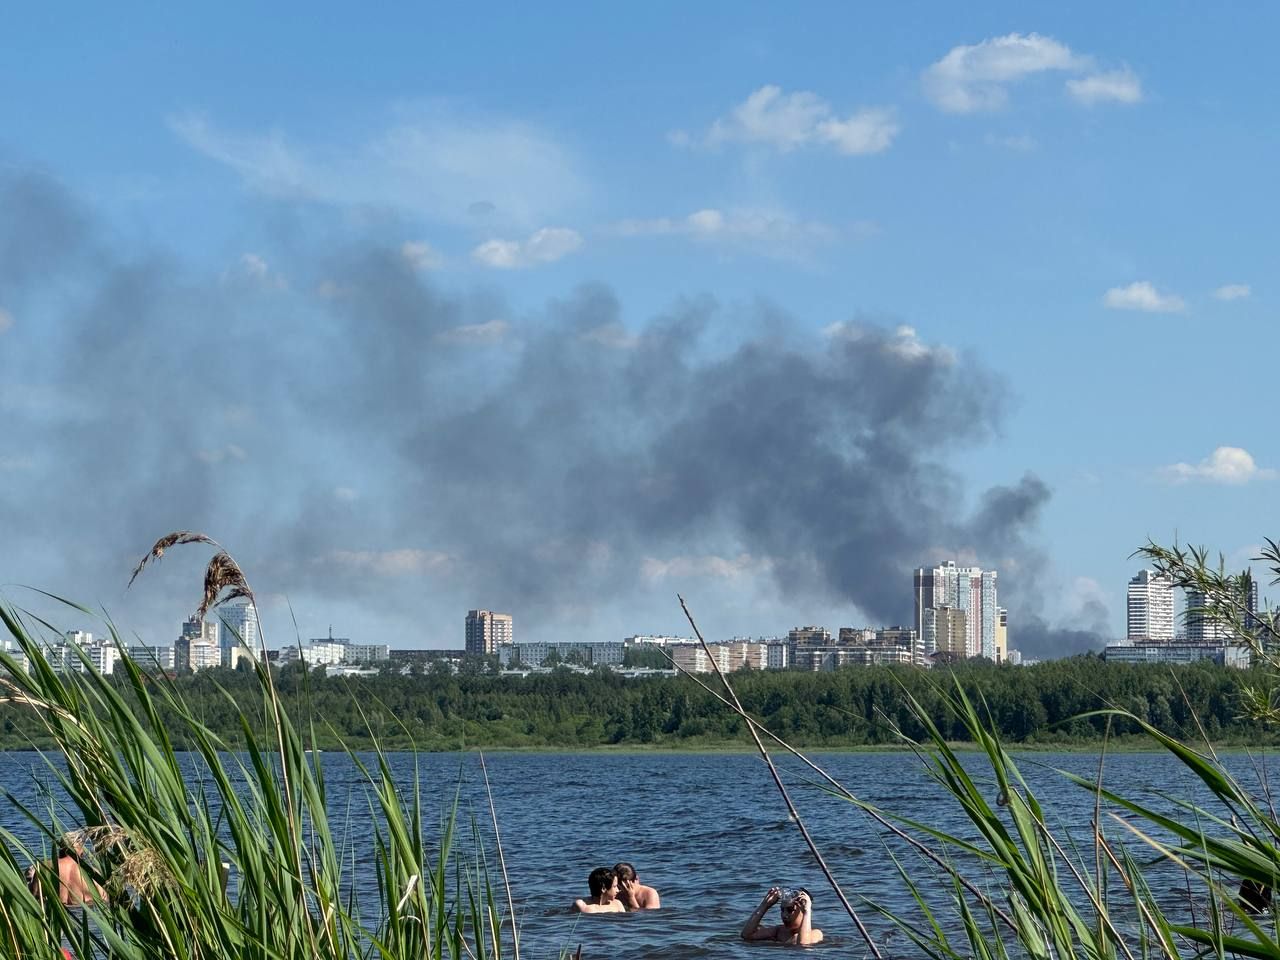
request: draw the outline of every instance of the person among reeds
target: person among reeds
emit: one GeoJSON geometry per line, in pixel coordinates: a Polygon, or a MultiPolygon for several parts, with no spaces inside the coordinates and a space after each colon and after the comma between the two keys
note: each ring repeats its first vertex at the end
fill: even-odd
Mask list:
{"type": "Polygon", "coordinates": [[[774,886],[767,891],[741,931],[742,939],[750,941],[771,941],[788,944],[810,945],[822,942],[823,932],[812,926],[812,897],[806,889],[787,890],[774,886]],[[780,903],[782,924],[761,927],[761,919],[775,903],[780,903]]]}
{"type": "Polygon", "coordinates": [[[659,893],[655,888],[641,883],[632,864],[625,862],[619,862],[614,866],[613,871],[617,877],[619,888],[619,897],[628,911],[660,908],[661,904],[659,893]]]}
{"type": "Polygon", "coordinates": [[[1244,912],[1253,915],[1260,914],[1270,909],[1272,904],[1272,891],[1269,885],[1245,877],[1241,882],[1237,896],[1237,902],[1244,912]]]}
{"type": "MultiPolygon", "coordinates": [[[[104,888],[87,874],[81,861],[85,852],[83,842],[74,834],[66,834],[61,839],[52,864],[45,864],[44,868],[55,870],[58,877],[59,900],[65,907],[77,907],[97,902],[105,902],[107,898],[104,888]]],[[[41,864],[34,864],[27,872],[27,884],[38,899],[42,897],[43,888],[40,877],[41,864]]]]}
{"type": "Polygon", "coordinates": [[[625,912],[626,908],[622,900],[618,899],[618,879],[614,871],[606,867],[598,867],[589,873],[588,882],[591,895],[590,899],[579,899],[575,901],[574,908],[583,913],[625,912]]]}

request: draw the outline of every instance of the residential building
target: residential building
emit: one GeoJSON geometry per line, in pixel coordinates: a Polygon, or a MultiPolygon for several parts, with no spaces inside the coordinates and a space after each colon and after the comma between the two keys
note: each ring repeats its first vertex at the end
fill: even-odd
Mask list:
{"type": "Polygon", "coordinates": [[[1132,663],[1160,663],[1187,664],[1205,660],[1210,660],[1220,665],[1242,669],[1250,666],[1251,652],[1248,646],[1226,642],[1181,640],[1144,640],[1108,645],[1103,652],[1107,662],[1132,663]]]}
{"type": "Polygon", "coordinates": [[[241,652],[234,649],[238,647],[251,651],[257,651],[260,646],[260,634],[258,616],[253,602],[224,604],[215,611],[215,625],[221,628],[214,638],[218,641],[222,657],[222,666],[235,667],[241,652]]]}
{"type": "Polygon", "coordinates": [[[925,611],[940,606],[956,606],[954,585],[956,581],[956,564],[951,560],[938,567],[916,569],[913,576],[915,628],[922,641],[926,656],[930,656],[937,650],[937,639],[926,619],[925,611]]]}
{"type": "Polygon", "coordinates": [[[816,626],[806,626],[794,628],[788,632],[788,641],[793,651],[806,647],[824,647],[832,645],[832,640],[830,632],[824,628],[816,626]]]}
{"type": "Polygon", "coordinates": [[[787,640],[779,638],[765,642],[766,654],[766,667],[770,669],[786,669],[792,664],[790,655],[791,645],[787,640]]]}
{"type": "Polygon", "coordinates": [[[1127,598],[1127,639],[1132,640],[1171,640],[1175,637],[1174,590],[1171,578],[1145,568],[1129,580],[1127,598]]]}
{"type": "Polygon", "coordinates": [[[995,662],[1004,664],[1008,659],[1008,610],[1000,606],[997,611],[996,640],[996,653],[995,662]]]}
{"type": "Polygon", "coordinates": [[[624,638],[623,642],[626,647],[635,646],[652,645],[661,646],[685,644],[695,642],[694,638],[662,635],[635,635],[624,638]]]}
{"type": "Polygon", "coordinates": [[[1238,585],[1236,603],[1226,603],[1225,599],[1216,601],[1204,592],[1194,589],[1184,589],[1187,640],[1194,642],[1216,643],[1243,639],[1230,623],[1218,617],[1214,611],[1220,611],[1225,616],[1232,617],[1255,629],[1261,624],[1257,617],[1258,595],[1257,581],[1250,579],[1248,589],[1238,585]]]}
{"type": "Polygon", "coordinates": [[[838,633],[838,644],[845,644],[856,643],[863,644],[875,639],[877,631],[869,628],[840,627],[838,633]]]}
{"type": "Polygon", "coordinates": [[[932,638],[933,649],[927,656],[942,654],[954,658],[968,657],[968,645],[967,612],[962,609],[944,604],[943,605],[924,609],[924,631],[926,636],[932,638]]]}
{"type": "Polygon", "coordinates": [[[973,566],[959,567],[952,560],[934,568],[918,568],[913,574],[915,627],[927,657],[939,649],[939,638],[931,632],[929,624],[938,622],[936,618],[930,621],[925,611],[946,606],[963,611],[965,615],[965,648],[957,656],[981,656],[996,660],[996,634],[998,615],[997,571],[973,566]]]}
{"type": "Polygon", "coordinates": [[[221,665],[221,651],[219,646],[220,626],[217,621],[208,621],[193,617],[183,622],[181,633],[174,646],[174,669],[179,672],[189,671],[197,668],[193,666],[193,658],[202,664],[202,668],[209,666],[207,647],[210,645],[219,650],[218,663],[212,665],[221,665]],[[200,649],[194,653],[192,652],[197,645],[200,649]]]}
{"type": "Polygon", "coordinates": [[[209,640],[191,639],[188,644],[187,655],[187,663],[188,669],[194,672],[206,669],[219,667],[223,665],[223,652],[218,644],[209,640]]]}
{"type": "Polygon", "coordinates": [[[500,666],[505,668],[517,664],[527,667],[541,667],[549,661],[593,667],[602,666],[614,667],[623,665],[625,644],[620,641],[543,641],[501,644],[496,650],[500,666]]]}
{"type": "Polygon", "coordinates": [[[162,671],[169,672],[174,670],[175,663],[174,659],[175,653],[173,646],[155,646],[143,644],[126,646],[126,652],[129,658],[134,661],[142,671],[162,671]]]}
{"type": "Polygon", "coordinates": [[[470,655],[491,655],[497,653],[499,646],[513,644],[513,628],[512,615],[477,609],[467,612],[465,624],[465,650],[470,655]]]}
{"type": "Polygon", "coordinates": [[[878,653],[875,663],[904,663],[919,666],[924,666],[924,650],[917,631],[903,626],[891,626],[875,631],[873,637],[866,641],[866,645],[878,653]]]}
{"type": "Polygon", "coordinates": [[[767,643],[737,640],[724,643],[708,644],[706,649],[699,643],[671,646],[668,650],[677,669],[690,673],[710,673],[718,669],[723,673],[730,673],[744,668],[761,669],[768,665],[767,643]]]}

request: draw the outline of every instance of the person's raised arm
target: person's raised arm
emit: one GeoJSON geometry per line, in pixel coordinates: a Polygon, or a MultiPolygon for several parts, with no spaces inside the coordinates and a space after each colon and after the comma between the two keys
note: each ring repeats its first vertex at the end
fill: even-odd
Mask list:
{"type": "Polygon", "coordinates": [[[774,935],[774,930],[760,930],[760,922],[766,913],[781,897],[781,889],[775,886],[766,891],[760,903],[755,909],[742,929],[740,935],[742,939],[747,940],[773,939],[774,935]]]}
{"type": "Polygon", "coordinates": [[[812,901],[807,892],[802,892],[797,895],[802,911],[802,921],[797,940],[799,944],[805,945],[820,942],[823,938],[822,931],[812,928],[812,901]]]}

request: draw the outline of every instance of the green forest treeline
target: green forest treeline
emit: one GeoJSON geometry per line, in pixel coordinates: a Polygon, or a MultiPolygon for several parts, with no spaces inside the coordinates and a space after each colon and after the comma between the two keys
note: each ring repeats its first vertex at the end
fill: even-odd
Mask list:
{"type": "MultiPolygon", "coordinates": [[[[1200,739],[1201,729],[1216,743],[1251,745],[1280,741],[1272,727],[1241,717],[1241,691],[1265,687],[1275,681],[1270,671],[1227,669],[1207,664],[1187,666],[1109,664],[1093,654],[1022,667],[995,666],[984,661],[926,670],[900,667],[852,668],[826,673],[745,670],[730,677],[745,708],[777,734],[797,746],[841,748],[900,743],[895,727],[913,739],[926,736],[907,705],[908,696],[921,702],[944,732],[957,741],[968,739],[966,729],[945,710],[938,690],[956,678],[971,696],[980,698],[1001,736],[1009,742],[1051,746],[1101,740],[1108,720],[1081,716],[1109,705],[1119,707],[1181,739],[1200,739]]],[[[279,672],[277,684],[289,713],[312,721],[320,746],[367,746],[375,737],[384,747],[447,750],[478,748],[716,747],[749,742],[743,721],[688,676],[627,679],[604,670],[584,675],[567,669],[521,678],[435,668],[406,676],[391,672],[371,678],[344,679],[292,666],[279,672]]],[[[264,721],[260,689],[249,671],[209,670],[173,681],[192,710],[231,747],[243,742],[242,721],[260,731],[264,721]]],[[[27,707],[6,703],[0,706],[0,749],[20,749],[43,744],[41,721],[27,707]]],[[[1137,731],[1121,727],[1111,729],[1120,736],[1137,731]]],[[[715,690],[715,676],[702,679],[715,690]]]]}

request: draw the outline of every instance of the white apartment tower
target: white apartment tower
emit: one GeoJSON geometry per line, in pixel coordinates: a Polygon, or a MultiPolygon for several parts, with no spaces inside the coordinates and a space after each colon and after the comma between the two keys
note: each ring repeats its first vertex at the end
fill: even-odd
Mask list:
{"type": "Polygon", "coordinates": [[[1155,640],[1173,640],[1175,633],[1174,600],[1172,579],[1145,568],[1129,580],[1127,598],[1127,639],[1132,640],[1148,639],[1155,640]]]}
{"type": "Polygon", "coordinates": [[[470,610],[466,617],[465,650],[467,654],[490,655],[496,653],[499,645],[513,643],[513,621],[511,615],[487,610],[470,610]]]}
{"type": "Polygon", "coordinates": [[[253,651],[259,647],[259,624],[255,605],[251,601],[241,604],[229,604],[219,607],[215,612],[215,618],[221,627],[220,640],[220,647],[225,651],[238,646],[253,651]]]}
{"type": "Polygon", "coordinates": [[[1222,608],[1222,614],[1228,618],[1233,617],[1243,623],[1246,628],[1256,630],[1259,625],[1256,615],[1258,602],[1257,580],[1251,580],[1247,594],[1242,584],[1236,584],[1237,599],[1234,603],[1216,602],[1204,592],[1189,588],[1184,590],[1187,639],[1193,642],[1208,643],[1224,643],[1239,642],[1243,639],[1232,625],[1215,615],[1215,608],[1222,608]]]}

